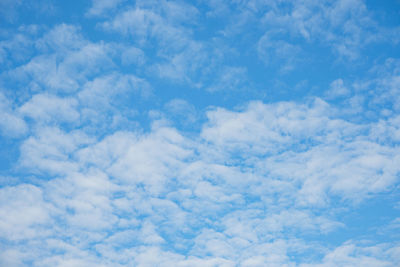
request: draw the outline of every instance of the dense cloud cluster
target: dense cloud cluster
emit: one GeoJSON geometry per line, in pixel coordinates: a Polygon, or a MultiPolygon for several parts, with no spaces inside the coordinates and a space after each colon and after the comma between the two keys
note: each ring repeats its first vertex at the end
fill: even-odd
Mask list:
{"type": "Polygon", "coordinates": [[[377,16],[365,2],[360,0],[320,1],[152,1],[94,0],[74,14],[51,1],[43,1],[41,6],[18,1],[2,1],[0,9],[10,11],[0,23],[0,132],[1,136],[0,195],[0,266],[324,266],[395,266],[400,264],[398,193],[400,172],[400,61],[394,48],[398,43],[399,27],[377,16]],[[48,18],[34,22],[22,20],[23,14],[34,10],[48,18]],[[60,21],[53,22],[58,13],[60,21]]]}

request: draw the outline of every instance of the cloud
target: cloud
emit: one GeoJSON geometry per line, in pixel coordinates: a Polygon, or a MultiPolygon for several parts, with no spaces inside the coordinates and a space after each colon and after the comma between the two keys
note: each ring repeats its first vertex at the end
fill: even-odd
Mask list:
{"type": "MultiPolygon", "coordinates": [[[[147,61],[149,72],[157,75],[162,78],[167,79],[180,84],[188,84],[192,87],[199,88],[208,88],[208,80],[212,77],[215,70],[216,62],[222,62],[224,51],[214,44],[215,43],[196,39],[193,31],[189,26],[196,25],[199,11],[195,7],[188,4],[171,2],[161,2],[158,6],[151,2],[141,2],[139,1],[136,6],[120,12],[113,18],[105,21],[100,25],[104,30],[110,32],[116,32],[121,34],[126,38],[132,38],[135,44],[145,53],[149,53],[153,55],[152,60],[147,61]]],[[[124,52],[128,58],[124,59],[125,65],[132,56],[134,61],[143,62],[143,57],[137,49],[130,51],[134,54],[130,55],[128,51],[124,52]]],[[[226,81],[219,81],[228,75],[226,70],[217,81],[218,85],[225,84],[226,81]]]]}
{"type": "Polygon", "coordinates": [[[28,170],[36,173],[40,172],[56,174],[65,174],[78,169],[78,165],[76,163],[69,159],[69,155],[80,146],[92,142],[92,139],[80,131],[74,131],[70,133],[66,133],[56,127],[42,127],[44,128],[39,128],[36,136],[32,136],[25,140],[21,146],[21,154],[20,163],[21,167],[28,168],[28,170]]]}
{"type": "Polygon", "coordinates": [[[77,91],[82,84],[93,75],[101,71],[108,69],[113,65],[110,53],[110,47],[101,43],[89,43],[80,36],[76,27],[63,24],[53,29],[37,42],[37,48],[45,50],[27,62],[6,73],[8,79],[12,80],[16,84],[27,87],[34,91],[45,90],[56,92],[60,91],[69,93],[77,91]]]}
{"type": "Polygon", "coordinates": [[[294,36],[300,36],[307,41],[322,41],[327,43],[338,55],[353,59],[359,56],[358,50],[370,42],[378,41],[380,38],[374,34],[378,31],[373,30],[377,25],[373,20],[363,1],[354,0],[350,1],[343,0],[332,3],[328,1],[324,1],[316,3],[309,2],[301,3],[288,3],[288,13],[283,9],[279,9],[277,5],[272,4],[270,10],[266,12],[263,18],[264,23],[294,36]]]}
{"type": "Polygon", "coordinates": [[[157,130],[148,138],[144,138],[127,150],[125,155],[116,161],[109,169],[111,175],[127,183],[142,183],[147,191],[151,194],[158,194],[164,191],[164,187],[168,181],[167,178],[173,176],[180,168],[182,159],[189,156],[191,152],[180,145],[185,140],[174,129],[162,128],[157,130]]]}
{"type": "Polygon", "coordinates": [[[165,46],[164,50],[171,49],[177,49],[177,47],[182,47],[185,43],[187,39],[187,33],[183,27],[176,26],[155,12],[155,10],[137,7],[120,13],[112,20],[104,22],[101,26],[106,30],[111,30],[119,32],[125,35],[131,36],[142,45],[148,42],[151,38],[155,38],[156,41],[165,46]]]}
{"type": "Polygon", "coordinates": [[[27,87],[38,88],[42,90],[72,92],[76,91],[86,80],[88,76],[102,69],[102,66],[106,66],[110,64],[109,59],[105,53],[105,47],[101,45],[89,45],[84,47],[80,50],[72,53],[64,60],[60,59],[55,55],[47,55],[35,57],[28,63],[12,71],[9,75],[13,78],[19,80],[19,82],[27,82],[27,87]],[[33,76],[33,80],[29,79],[33,76]]]}
{"type": "Polygon", "coordinates": [[[396,248],[387,249],[384,245],[380,246],[358,246],[352,242],[348,242],[336,248],[332,251],[326,254],[323,259],[321,264],[303,264],[299,266],[326,266],[349,265],[356,265],[361,264],[364,266],[393,266],[394,262],[392,261],[393,257],[392,251],[396,250],[396,248]]]}
{"type": "Polygon", "coordinates": [[[208,142],[213,142],[221,153],[221,160],[228,155],[235,155],[240,152],[239,159],[244,158],[244,163],[257,169],[262,173],[266,173],[280,181],[290,181],[300,187],[297,196],[297,204],[305,203],[315,205],[322,205],[327,201],[326,194],[337,194],[343,197],[357,201],[371,193],[375,193],[384,190],[394,183],[400,170],[396,167],[398,159],[396,148],[375,143],[374,137],[363,134],[367,126],[353,124],[343,121],[329,118],[329,106],[318,100],[311,107],[297,106],[290,103],[282,103],[270,106],[257,103],[252,103],[245,112],[231,112],[223,110],[217,110],[209,113],[210,125],[204,128],[202,135],[208,142]],[[253,165],[260,157],[265,157],[264,163],[253,165]],[[341,146],[340,150],[337,144],[340,139],[341,146]],[[282,147],[286,147],[285,151],[281,151],[282,147]]]}
{"type": "Polygon", "coordinates": [[[58,98],[60,97],[44,94],[38,94],[33,96],[31,100],[30,100],[19,108],[19,111],[26,116],[32,118],[41,123],[47,124],[52,121],[63,122],[67,122],[71,123],[75,122],[79,123],[79,119],[80,115],[76,109],[78,104],[76,100],[72,98],[58,98]]]}
{"type": "Polygon", "coordinates": [[[92,17],[101,16],[105,16],[110,10],[114,9],[123,2],[125,1],[123,0],[93,0],[92,3],[92,5],[88,11],[87,10],[86,16],[92,17]]]}
{"type": "Polygon", "coordinates": [[[393,58],[389,58],[383,63],[370,68],[368,71],[368,77],[357,80],[351,83],[349,80],[337,79],[332,82],[329,89],[325,93],[326,100],[333,102],[340,107],[342,113],[348,116],[356,116],[360,117],[365,116],[373,120],[377,120],[381,117],[388,119],[393,116],[395,117],[399,109],[398,103],[399,83],[399,61],[393,58]]]}
{"type": "Polygon", "coordinates": [[[293,69],[296,62],[299,54],[301,50],[298,45],[292,44],[286,41],[280,40],[277,38],[271,38],[269,33],[265,33],[260,39],[257,44],[257,51],[261,60],[267,65],[271,65],[274,61],[279,60],[280,62],[282,72],[287,72],[293,69]]]}
{"type": "Polygon", "coordinates": [[[83,37],[80,32],[79,27],[71,25],[65,24],[60,24],[51,29],[43,35],[43,37],[36,41],[36,48],[46,51],[47,50],[54,51],[60,53],[66,52],[69,50],[78,50],[84,46],[88,43],[83,37]]]}
{"type": "Polygon", "coordinates": [[[114,106],[120,109],[126,104],[123,100],[132,100],[133,97],[146,97],[152,94],[152,89],[146,80],[132,75],[123,75],[116,73],[112,73],[108,75],[99,76],[85,84],[82,89],[78,94],[79,101],[81,102],[81,106],[92,108],[98,111],[102,109],[106,109],[114,106]]]}
{"type": "Polygon", "coordinates": [[[194,106],[188,102],[182,99],[174,99],[165,104],[165,108],[169,117],[172,117],[174,122],[182,123],[186,126],[187,125],[195,123],[198,115],[196,110],[194,106]]]}
{"type": "Polygon", "coordinates": [[[28,128],[25,122],[21,116],[17,111],[13,110],[10,100],[6,98],[2,92],[0,92],[0,111],[2,115],[0,119],[0,128],[1,132],[4,136],[15,137],[20,137],[24,135],[28,130],[28,128]]]}
{"type": "MultiPolygon", "coordinates": [[[[208,112],[209,119],[199,137],[186,137],[174,128],[155,124],[149,133],[117,132],[97,141],[78,131],[63,132],[55,128],[44,128],[25,141],[21,147],[20,166],[34,174],[53,177],[39,186],[28,186],[40,207],[40,216],[35,216],[21,224],[21,237],[29,241],[40,240],[42,246],[49,248],[49,237],[33,235],[31,228],[46,229],[47,222],[52,221],[59,227],[60,220],[69,228],[67,232],[49,232],[57,240],[63,239],[71,248],[62,260],[57,256],[36,255],[38,262],[49,263],[70,264],[72,259],[78,263],[126,265],[129,261],[123,254],[132,256],[138,266],[143,265],[169,262],[179,266],[217,264],[230,266],[236,263],[249,266],[265,263],[273,265],[295,265],[289,255],[312,249],[300,239],[309,234],[328,235],[346,226],[334,215],[323,212],[320,207],[328,207],[335,196],[360,202],[370,193],[384,192],[397,181],[398,174],[397,149],[376,143],[367,130],[375,124],[359,125],[334,118],[336,112],[326,103],[318,99],[306,105],[286,102],[275,104],[251,103],[240,111],[217,109],[208,112]],[[162,244],[170,244],[170,250],[165,250],[162,244]],[[286,237],[298,237],[290,241],[286,237]],[[162,255],[156,259],[154,253],[162,255]]],[[[383,252],[368,256],[361,249],[360,256],[349,256],[347,246],[338,248],[323,258],[320,264],[366,262],[373,264],[390,264],[395,258],[382,258],[383,252]]],[[[18,191],[15,204],[18,208],[28,209],[21,198],[23,194],[18,191]]],[[[19,185],[6,190],[15,190],[24,186],[19,185]]],[[[4,206],[1,212],[8,212],[4,206]]]]}
{"type": "Polygon", "coordinates": [[[6,187],[1,189],[1,204],[0,211],[1,213],[0,234],[2,238],[12,241],[16,240],[31,239],[40,236],[47,236],[49,232],[48,226],[51,222],[51,218],[50,213],[51,205],[47,203],[43,200],[43,194],[41,189],[35,186],[26,184],[22,184],[14,187],[6,187]]]}
{"type": "MultiPolygon", "coordinates": [[[[215,1],[190,3],[179,1],[92,1],[72,14],[67,7],[55,25],[49,17],[25,19],[21,25],[0,26],[0,61],[5,65],[0,74],[0,128],[2,133],[0,163],[0,266],[225,266],[395,266],[400,262],[398,243],[395,239],[398,226],[396,194],[400,176],[399,62],[392,50],[396,28],[372,11],[372,4],[359,0],[324,1],[316,2],[215,1]],[[271,84],[285,84],[291,94],[276,96],[269,91],[271,84]],[[73,20],[74,24],[62,23],[73,20]]],[[[17,3],[15,9],[24,7],[17,3]]]]}
{"type": "Polygon", "coordinates": [[[0,62],[4,65],[4,70],[14,67],[15,63],[19,63],[23,62],[28,58],[32,56],[33,52],[33,47],[35,42],[33,38],[38,32],[40,27],[36,25],[28,25],[30,26],[21,27],[15,32],[0,42],[0,62]]]}
{"type": "Polygon", "coordinates": [[[214,92],[212,91],[229,90],[246,90],[244,89],[247,79],[247,71],[245,68],[237,67],[225,67],[221,72],[221,74],[216,78],[216,82],[206,89],[209,91],[214,92]]]}
{"type": "Polygon", "coordinates": [[[345,97],[349,95],[350,93],[349,89],[345,86],[343,80],[341,79],[335,79],[330,85],[330,87],[327,93],[326,93],[328,98],[332,98],[345,97]]]}
{"type": "Polygon", "coordinates": [[[144,53],[141,49],[134,47],[129,47],[122,53],[121,57],[121,61],[123,65],[139,65],[139,66],[143,65],[146,61],[146,57],[144,53]]]}

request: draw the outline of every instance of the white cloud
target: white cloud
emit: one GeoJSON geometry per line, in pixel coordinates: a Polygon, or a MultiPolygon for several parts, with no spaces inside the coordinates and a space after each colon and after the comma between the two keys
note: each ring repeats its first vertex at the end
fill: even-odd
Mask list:
{"type": "MultiPolygon", "coordinates": [[[[44,129],[38,132],[37,137],[28,139],[22,146],[21,164],[30,169],[61,176],[44,183],[40,188],[31,186],[36,195],[36,203],[42,203],[39,210],[43,216],[35,216],[21,224],[22,238],[29,240],[39,237],[28,232],[36,224],[42,227],[58,217],[69,227],[67,232],[54,231],[55,239],[73,238],[66,243],[72,246],[64,258],[40,254],[36,256],[42,265],[60,264],[127,265],[130,254],[136,265],[167,264],[181,266],[233,265],[239,262],[244,266],[254,266],[267,263],[272,266],[294,265],[288,255],[294,251],[310,249],[300,241],[282,239],[289,233],[293,235],[311,233],[327,234],[344,225],[327,214],[316,215],[310,208],[323,202],[328,205],[332,193],[362,200],[361,192],[380,192],[392,184],[398,171],[394,160],[391,164],[386,158],[394,150],[372,142],[368,135],[356,137],[367,125],[361,126],[330,118],[334,114],[326,103],[318,100],[310,105],[287,103],[270,105],[254,102],[242,111],[230,111],[219,109],[209,112],[210,122],[203,127],[202,139],[188,139],[172,128],[155,125],[149,134],[118,132],[95,144],[79,132],[64,133],[56,129],[44,129]],[[163,244],[169,243],[172,237],[175,248],[187,249],[189,256],[163,249],[163,244]],[[295,144],[313,135],[309,149],[295,144]],[[248,159],[239,166],[235,158],[236,150],[245,152],[240,157],[248,159]],[[332,145],[342,140],[343,152],[332,145]],[[318,185],[315,190],[304,194],[309,185],[318,185]],[[94,242],[97,256],[88,250],[94,242]],[[381,176],[369,177],[382,168],[381,176]],[[249,197],[259,201],[246,203],[249,197]],[[346,179],[350,172],[354,179],[346,179]],[[186,240],[185,234],[193,236],[186,240]]],[[[381,259],[381,253],[365,256],[349,256],[338,247],[333,253],[343,255],[339,257],[326,255],[321,264],[365,262],[380,264],[393,262],[393,258],[381,259]]],[[[18,208],[28,209],[18,194],[14,194],[18,208]]],[[[47,235],[41,235],[43,247],[49,247],[47,235]]]]}
{"type": "Polygon", "coordinates": [[[133,145],[126,148],[124,155],[115,161],[115,162],[108,170],[110,174],[117,179],[121,180],[125,183],[141,183],[145,186],[145,190],[152,194],[158,194],[164,191],[164,187],[168,181],[168,177],[174,177],[184,165],[182,161],[190,155],[191,151],[185,148],[183,137],[173,129],[163,128],[155,130],[150,136],[141,138],[133,145]]]}
{"type": "Polygon", "coordinates": [[[352,242],[348,242],[336,248],[332,251],[326,254],[323,259],[321,264],[303,264],[299,266],[359,266],[359,265],[372,267],[385,266],[392,266],[399,262],[391,260],[391,252],[394,248],[387,249],[384,245],[380,246],[358,246],[352,242]]]}
{"type": "Polygon", "coordinates": [[[88,11],[87,11],[86,15],[90,17],[103,16],[105,15],[113,9],[114,9],[123,2],[126,0],[92,0],[92,5],[88,11]]]}
{"type": "Polygon", "coordinates": [[[82,105],[80,106],[92,108],[97,110],[110,108],[112,105],[119,106],[121,101],[117,101],[120,99],[128,99],[133,96],[149,96],[151,93],[151,87],[146,80],[137,77],[133,75],[123,75],[116,73],[110,73],[112,74],[97,77],[93,80],[86,83],[82,89],[78,94],[78,97],[82,105]]]}
{"type": "MultiPolygon", "coordinates": [[[[163,55],[161,60],[152,67],[152,70],[162,78],[166,78],[179,83],[186,83],[196,88],[201,88],[206,86],[205,83],[211,75],[212,72],[217,72],[215,63],[221,60],[222,52],[213,48],[211,44],[190,40],[185,40],[185,42],[179,42],[186,45],[175,53],[167,51],[166,55],[163,55]]],[[[229,75],[226,71],[224,75],[229,75]]]]}
{"type": "MultiPolygon", "coordinates": [[[[204,82],[214,69],[215,61],[220,60],[224,50],[219,49],[215,44],[198,40],[194,36],[193,30],[186,25],[196,25],[197,17],[198,12],[196,8],[188,4],[163,1],[159,3],[146,1],[142,2],[138,2],[135,7],[120,12],[113,18],[102,23],[101,25],[106,31],[117,32],[128,38],[132,38],[137,46],[146,52],[155,53],[152,60],[147,62],[149,71],[159,76],[180,83],[186,83],[194,87],[205,87],[204,82]]],[[[135,55],[139,52],[135,49],[132,55],[127,51],[127,59],[122,59],[128,64],[129,57],[133,56],[133,59],[141,61],[143,57],[135,55]]]]}
{"type": "Polygon", "coordinates": [[[40,123],[46,124],[53,121],[60,122],[79,123],[79,119],[80,115],[77,109],[78,103],[76,99],[72,98],[60,98],[56,96],[47,94],[37,94],[32,97],[29,101],[22,105],[19,109],[20,112],[26,116],[34,119],[40,123]]]}
{"type": "Polygon", "coordinates": [[[56,51],[58,53],[64,53],[70,50],[76,50],[81,48],[89,43],[83,38],[80,32],[80,28],[76,26],[65,24],[60,24],[51,29],[43,35],[43,37],[36,41],[36,46],[37,48],[45,51],[50,50],[56,51]]]}
{"type": "Polygon", "coordinates": [[[210,124],[203,129],[202,137],[216,146],[221,155],[219,160],[224,161],[228,154],[234,156],[240,152],[239,158],[245,160],[241,164],[248,164],[263,173],[268,173],[272,180],[282,181],[289,181],[299,187],[298,204],[306,203],[316,205],[324,205],[327,200],[327,193],[339,194],[343,197],[358,201],[370,193],[376,193],[386,189],[393,185],[397,179],[399,160],[397,148],[375,143],[374,138],[362,132],[374,125],[358,125],[335,119],[328,118],[334,114],[324,102],[316,101],[311,107],[299,106],[292,103],[281,103],[277,105],[266,105],[259,103],[253,103],[243,112],[233,112],[219,109],[208,113],[210,124]]]}
{"type": "Polygon", "coordinates": [[[81,36],[77,27],[63,24],[56,27],[46,34],[42,39],[37,42],[37,48],[42,51],[28,62],[13,69],[6,73],[9,79],[15,80],[17,84],[25,86],[33,91],[44,90],[54,92],[60,92],[71,93],[75,92],[93,75],[101,71],[108,70],[113,67],[112,56],[112,48],[104,43],[90,43],[81,36]]]}
{"type": "MultiPolygon", "coordinates": [[[[50,182],[47,187],[47,196],[59,210],[61,216],[65,216],[64,220],[71,228],[80,231],[94,232],[109,229],[118,222],[118,218],[113,213],[113,207],[111,201],[112,194],[119,188],[112,183],[107,175],[96,169],[91,169],[84,173],[70,172],[65,179],[61,178],[56,179],[50,182]],[[63,215],[68,209],[67,216],[63,215]]],[[[92,238],[96,238],[95,234],[92,238]]]]}
{"type": "Polygon", "coordinates": [[[1,133],[5,136],[16,137],[20,137],[25,134],[29,130],[25,122],[21,116],[17,111],[13,110],[12,105],[10,100],[6,98],[2,92],[0,92],[0,114],[1,112],[0,121],[0,127],[1,133]]]}
{"type": "Polygon", "coordinates": [[[351,116],[365,117],[375,121],[381,118],[389,121],[391,117],[395,117],[400,108],[399,104],[400,86],[400,67],[398,59],[389,58],[382,64],[377,65],[369,69],[367,78],[359,79],[351,83],[348,80],[338,79],[332,82],[329,89],[325,93],[325,97],[329,100],[333,100],[341,111],[342,115],[351,116]]]}
{"type": "Polygon", "coordinates": [[[133,65],[142,66],[146,61],[146,57],[143,51],[140,49],[136,47],[129,47],[125,49],[124,50],[121,55],[121,60],[122,64],[126,66],[133,65]]]}
{"type": "Polygon", "coordinates": [[[121,12],[111,21],[104,22],[102,26],[107,30],[111,30],[119,32],[125,35],[130,35],[141,44],[144,45],[151,38],[155,38],[160,44],[165,46],[165,49],[176,49],[176,46],[181,47],[185,44],[187,34],[183,28],[174,26],[157,13],[150,9],[136,8],[121,12]]]}
{"type": "Polygon", "coordinates": [[[330,87],[326,94],[328,98],[332,98],[345,97],[349,95],[350,94],[350,90],[345,86],[343,80],[341,79],[335,79],[330,85],[330,87]]]}
{"type": "Polygon", "coordinates": [[[257,44],[257,51],[261,60],[267,65],[271,65],[278,60],[281,67],[281,72],[285,73],[293,69],[295,64],[299,61],[298,56],[301,51],[300,46],[273,37],[273,34],[267,32],[260,38],[257,44]]]}
{"type": "Polygon", "coordinates": [[[172,117],[174,119],[178,120],[178,123],[182,123],[186,126],[187,125],[193,125],[196,121],[198,115],[196,110],[194,106],[188,102],[182,99],[174,99],[165,104],[165,108],[167,111],[168,117],[172,117]]]}
{"type": "MultiPolygon", "coordinates": [[[[360,57],[364,48],[373,43],[387,43],[396,44],[398,38],[393,37],[398,32],[398,28],[381,26],[376,19],[375,10],[369,9],[368,4],[364,0],[316,1],[285,1],[209,1],[205,4],[208,6],[207,15],[211,17],[223,18],[227,23],[222,31],[228,37],[245,35],[252,40],[252,36],[257,36],[262,49],[259,48],[261,59],[269,64],[274,57],[274,53],[280,54],[277,60],[286,60],[280,55],[287,54],[292,61],[305,59],[297,55],[301,48],[313,48],[315,44],[329,47],[332,52],[341,59],[347,59],[354,60],[360,57]],[[252,29],[251,33],[247,32],[248,28],[252,29]]],[[[284,67],[285,72],[293,66],[293,62],[284,67]]]]}
{"type": "Polygon", "coordinates": [[[66,133],[55,127],[46,127],[42,128],[39,128],[36,136],[32,136],[25,140],[21,146],[21,150],[20,165],[30,171],[35,173],[39,172],[55,174],[65,174],[79,169],[77,163],[70,159],[70,154],[83,145],[93,142],[93,139],[79,131],[75,131],[68,133],[66,133]]]}
{"type": "MultiPolygon", "coordinates": [[[[181,132],[162,123],[155,123],[149,133],[121,131],[108,135],[98,142],[78,130],[69,132],[54,128],[40,128],[22,144],[19,164],[28,172],[51,177],[38,187],[31,186],[38,206],[34,208],[42,216],[35,216],[21,224],[20,237],[5,236],[9,239],[16,238],[39,243],[46,249],[57,245],[48,243],[51,235],[54,240],[65,240],[67,248],[65,258],[40,254],[35,256],[42,265],[60,264],[127,265],[134,257],[136,265],[167,264],[182,266],[233,265],[254,266],[267,263],[272,266],[295,265],[289,255],[311,249],[315,253],[321,248],[308,246],[300,239],[287,240],[287,237],[298,237],[309,234],[327,235],[344,226],[335,213],[324,213],[319,207],[329,207],[332,198],[339,196],[341,201],[351,200],[356,203],[364,200],[368,195],[385,191],[396,183],[400,166],[397,148],[384,143],[396,137],[395,119],[377,123],[358,124],[335,118],[338,112],[323,100],[315,99],[307,104],[284,102],[269,104],[253,102],[239,110],[233,111],[217,108],[207,112],[209,121],[204,124],[200,136],[185,137],[181,132]],[[60,231],[59,219],[63,221],[69,231],[60,231]],[[47,222],[55,222],[56,228],[52,230],[46,228],[47,222]],[[388,135],[379,139],[379,133],[388,129],[388,135]],[[164,250],[164,244],[171,244],[170,251],[164,250]],[[161,256],[154,259],[154,252],[161,256]]],[[[381,256],[385,252],[364,256],[350,256],[337,247],[335,255],[340,252],[342,258],[326,255],[321,264],[365,261],[378,264],[394,262],[393,256],[381,256]]],[[[17,193],[15,204],[24,210],[30,207],[17,193]]],[[[170,108],[186,108],[185,101],[171,102],[170,108]]],[[[99,89],[107,79],[103,79],[86,88],[99,89]]],[[[27,259],[34,257],[19,250],[27,259]]],[[[19,185],[6,190],[19,190],[19,185]]],[[[5,227],[13,223],[6,220],[5,227]]]]}
{"type": "Polygon", "coordinates": [[[53,233],[49,228],[52,222],[50,212],[52,208],[50,204],[44,201],[42,189],[32,185],[26,184],[22,184],[14,187],[5,187],[0,189],[1,202],[0,211],[0,236],[5,239],[12,241],[18,240],[31,239],[42,236],[47,236],[53,233]]]}
{"type": "Polygon", "coordinates": [[[344,0],[331,3],[329,1],[311,2],[309,1],[293,3],[287,3],[289,8],[287,13],[284,9],[280,9],[272,3],[270,11],[266,12],[263,18],[263,22],[282,31],[288,32],[294,36],[300,36],[309,41],[316,41],[320,40],[328,44],[340,55],[352,59],[354,59],[359,56],[358,51],[361,47],[374,40],[371,36],[377,31],[370,31],[370,29],[376,27],[363,1],[355,0],[344,0]]]}
{"type": "MultiPolygon", "coordinates": [[[[200,113],[204,101],[196,96],[209,97],[200,91],[180,92],[185,85],[217,91],[218,99],[211,97],[210,102],[229,107],[233,103],[217,102],[225,99],[224,90],[247,92],[245,87],[250,76],[265,73],[239,65],[253,54],[278,65],[286,73],[299,62],[297,58],[307,43],[328,46],[341,56],[356,59],[363,47],[384,37],[362,1],[352,0],[312,2],[213,1],[195,6],[177,1],[137,1],[121,8],[122,1],[92,1],[82,27],[62,24],[49,29],[31,26],[9,35],[12,40],[0,43],[0,60],[8,65],[0,77],[4,92],[0,94],[0,127],[4,135],[20,137],[30,133],[24,140],[12,139],[12,149],[19,147],[13,169],[7,170],[0,183],[0,265],[15,266],[290,266],[394,266],[400,262],[398,245],[391,236],[385,244],[371,234],[368,224],[358,227],[362,234],[354,233],[347,223],[358,216],[360,204],[370,205],[369,199],[379,199],[379,194],[394,195],[389,191],[398,186],[400,169],[399,86],[399,63],[392,59],[368,72],[369,77],[352,82],[343,78],[333,81],[325,95],[332,105],[318,98],[266,103],[255,101],[233,108],[208,107],[206,113],[200,113]],[[96,22],[107,33],[83,31],[96,22]],[[361,237],[371,241],[342,241],[361,237]],[[230,18],[219,20],[218,15],[233,14],[230,18]],[[170,84],[159,77],[182,84],[170,84]],[[106,40],[93,42],[86,38],[106,40]],[[254,31],[245,30],[249,24],[254,31]]],[[[380,233],[393,232],[398,228],[398,218],[391,221],[380,233]]],[[[8,150],[0,156],[8,157],[8,150]]]]}
{"type": "Polygon", "coordinates": [[[40,27],[33,25],[28,25],[30,26],[21,27],[12,35],[6,40],[0,41],[0,61],[5,69],[9,68],[15,64],[15,62],[19,63],[23,62],[29,58],[33,53],[32,48],[34,44],[33,38],[38,32],[40,27]]]}

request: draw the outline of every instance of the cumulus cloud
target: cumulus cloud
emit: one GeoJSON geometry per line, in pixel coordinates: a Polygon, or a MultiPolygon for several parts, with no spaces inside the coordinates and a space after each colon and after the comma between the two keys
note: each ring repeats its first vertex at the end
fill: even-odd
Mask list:
{"type": "MultiPolygon", "coordinates": [[[[0,160],[0,266],[368,266],[397,266],[400,261],[397,234],[399,222],[396,196],[400,175],[399,61],[391,51],[396,27],[373,13],[370,3],[359,0],[309,2],[272,1],[215,1],[190,3],[183,1],[93,1],[71,17],[77,18],[73,25],[64,23],[68,17],[60,17],[56,26],[48,16],[43,18],[47,23],[0,27],[0,61],[5,67],[0,70],[0,129],[2,134],[0,160]],[[271,90],[272,84],[277,91],[289,90],[285,96],[271,90]],[[385,46],[379,53],[373,47],[378,44],[385,46]]],[[[23,3],[3,4],[18,12],[23,3]]]]}
{"type": "MultiPolygon", "coordinates": [[[[78,132],[64,133],[56,129],[44,129],[34,138],[29,138],[22,146],[21,165],[33,172],[50,173],[60,176],[45,183],[42,188],[30,187],[43,206],[36,211],[44,216],[33,216],[34,221],[25,220],[21,226],[22,238],[37,238],[30,229],[32,224],[45,229],[48,222],[62,216],[70,231],[61,236],[73,236],[86,230],[84,243],[70,244],[85,251],[92,242],[99,243],[95,251],[112,262],[124,264],[124,257],[118,257],[117,246],[130,248],[138,265],[154,264],[153,253],[171,253],[167,258],[172,262],[185,266],[191,262],[208,265],[205,255],[212,257],[208,261],[230,265],[240,262],[245,266],[263,263],[281,265],[290,263],[287,253],[297,249],[295,245],[277,239],[289,234],[312,233],[327,234],[345,226],[332,214],[318,215],[306,208],[328,206],[334,194],[360,202],[367,194],[382,192],[395,183],[399,173],[396,149],[375,143],[366,130],[372,125],[358,125],[332,118],[331,109],[326,103],[317,100],[307,105],[284,103],[270,105],[254,102],[242,111],[213,110],[209,112],[209,119],[199,137],[191,140],[183,136],[174,128],[155,126],[149,134],[123,132],[112,135],[99,142],[92,140],[78,132]],[[160,246],[173,240],[174,252],[160,251],[160,246]],[[177,252],[181,249],[198,258],[188,259],[177,252]],[[259,254],[261,250],[270,252],[259,254]]],[[[343,255],[343,259],[327,254],[322,262],[329,265],[331,260],[343,262],[360,262],[364,260],[373,264],[389,264],[392,259],[366,258],[354,258],[341,253],[342,247],[331,253],[343,255]]],[[[17,208],[26,209],[19,201],[23,193],[15,193],[17,208]]],[[[299,243],[300,249],[307,250],[306,245],[299,243]]],[[[4,224],[6,233],[11,224],[4,224]]]]}
{"type": "Polygon", "coordinates": [[[79,121],[80,114],[76,111],[77,105],[77,100],[70,98],[61,98],[54,96],[43,94],[39,94],[32,97],[32,99],[20,107],[19,111],[26,116],[34,119],[42,123],[46,124],[53,120],[71,122],[79,121]]]}

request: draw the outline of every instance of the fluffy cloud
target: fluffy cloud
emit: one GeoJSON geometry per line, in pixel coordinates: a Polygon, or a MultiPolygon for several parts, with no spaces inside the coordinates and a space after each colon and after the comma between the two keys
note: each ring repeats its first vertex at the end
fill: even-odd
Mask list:
{"type": "Polygon", "coordinates": [[[49,95],[43,94],[38,94],[34,96],[33,95],[32,99],[20,107],[19,111],[23,114],[36,120],[46,124],[53,120],[69,122],[79,121],[80,114],[76,111],[77,104],[78,104],[76,100],[71,98],[60,98],[56,96],[49,95]]]}
{"type": "MultiPolygon", "coordinates": [[[[0,265],[9,266],[368,266],[395,266],[399,264],[399,243],[395,240],[398,223],[396,193],[400,176],[399,62],[391,51],[396,27],[373,14],[370,4],[360,0],[311,2],[264,1],[215,1],[190,3],[182,1],[102,1],[95,1],[69,18],[60,16],[54,26],[53,18],[43,17],[48,25],[32,24],[0,27],[0,62],[5,64],[0,71],[0,128],[2,133],[0,163],[0,265]],[[378,53],[374,44],[387,47],[378,53]],[[76,17],[74,25],[62,23],[76,17]],[[287,96],[281,92],[290,87],[287,96]],[[368,58],[361,56],[368,50],[368,58]]],[[[10,5],[12,12],[24,12],[20,3],[10,5]]]]}
{"type": "MultiPolygon", "coordinates": [[[[280,239],[287,235],[300,236],[304,234],[326,234],[346,226],[333,215],[314,213],[310,207],[329,206],[335,195],[358,202],[371,193],[383,192],[398,180],[398,150],[375,142],[367,130],[375,125],[359,125],[333,118],[334,113],[327,104],[318,99],[308,105],[285,103],[270,105],[254,102],[242,111],[213,110],[208,113],[209,119],[199,137],[192,139],[183,136],[175,129],[155,124],[149,134],[122,132],[116,133],[96,142],[78,132],[64,133],[51,127],[40,131],[37,137],[28,139],[22,146],[21,165],[35,172],[55,174],[61,177],[45,182],[41,188],[23,185],[6,190],[29,189],[35,199],[35,215],[23,220],[19,232],[21,236],[5,238],[43,239],[31,230],[32,225],[44,230],[49,220],[57,223],[60,218],[69,230],[56,235],[72,238],[83,234],[79,242],[71,240],[70,244],[85,252],[94,241],[96,251],[111,262],[123,264],[128,259],[118,256],[119,247],[131,250],[138,265],[155,264],[152,253],[172,253],[167,260],[181,264],[219,262],[228,266],[241,261],[245,267],[268,262],[273,265],[290,264],[289,251],[311,249],[302,244],[290,244],[280,239]],[[169,243],[174,252],[160,251],[165,243],[169,243]],[[198,259],[184,258],[179,250],[185,251],[198,259]],[[206,255],[211,257],[209,262],[203,260],[206,255]],[[270,251],[265,254],[256,251],[270,251]]],[[[390,258],[383,261],[377,258],[353,258],[340,252],[346,248],[336,248],[333,253],[344,255],[342,260],[327,253],[322,264],[330,264],[331,259],[342,262],[368,261],[372,266],[391,262],[390,258]]],[[[18,209],[29,209],[18,196],[27,195],[18,191],[14,195],[18,209]]],[[[3,225],[6,234],[13,217],[9,217],[3,225]]],[[[6,205],[1,211],[6,212],[6,205]]]]}

